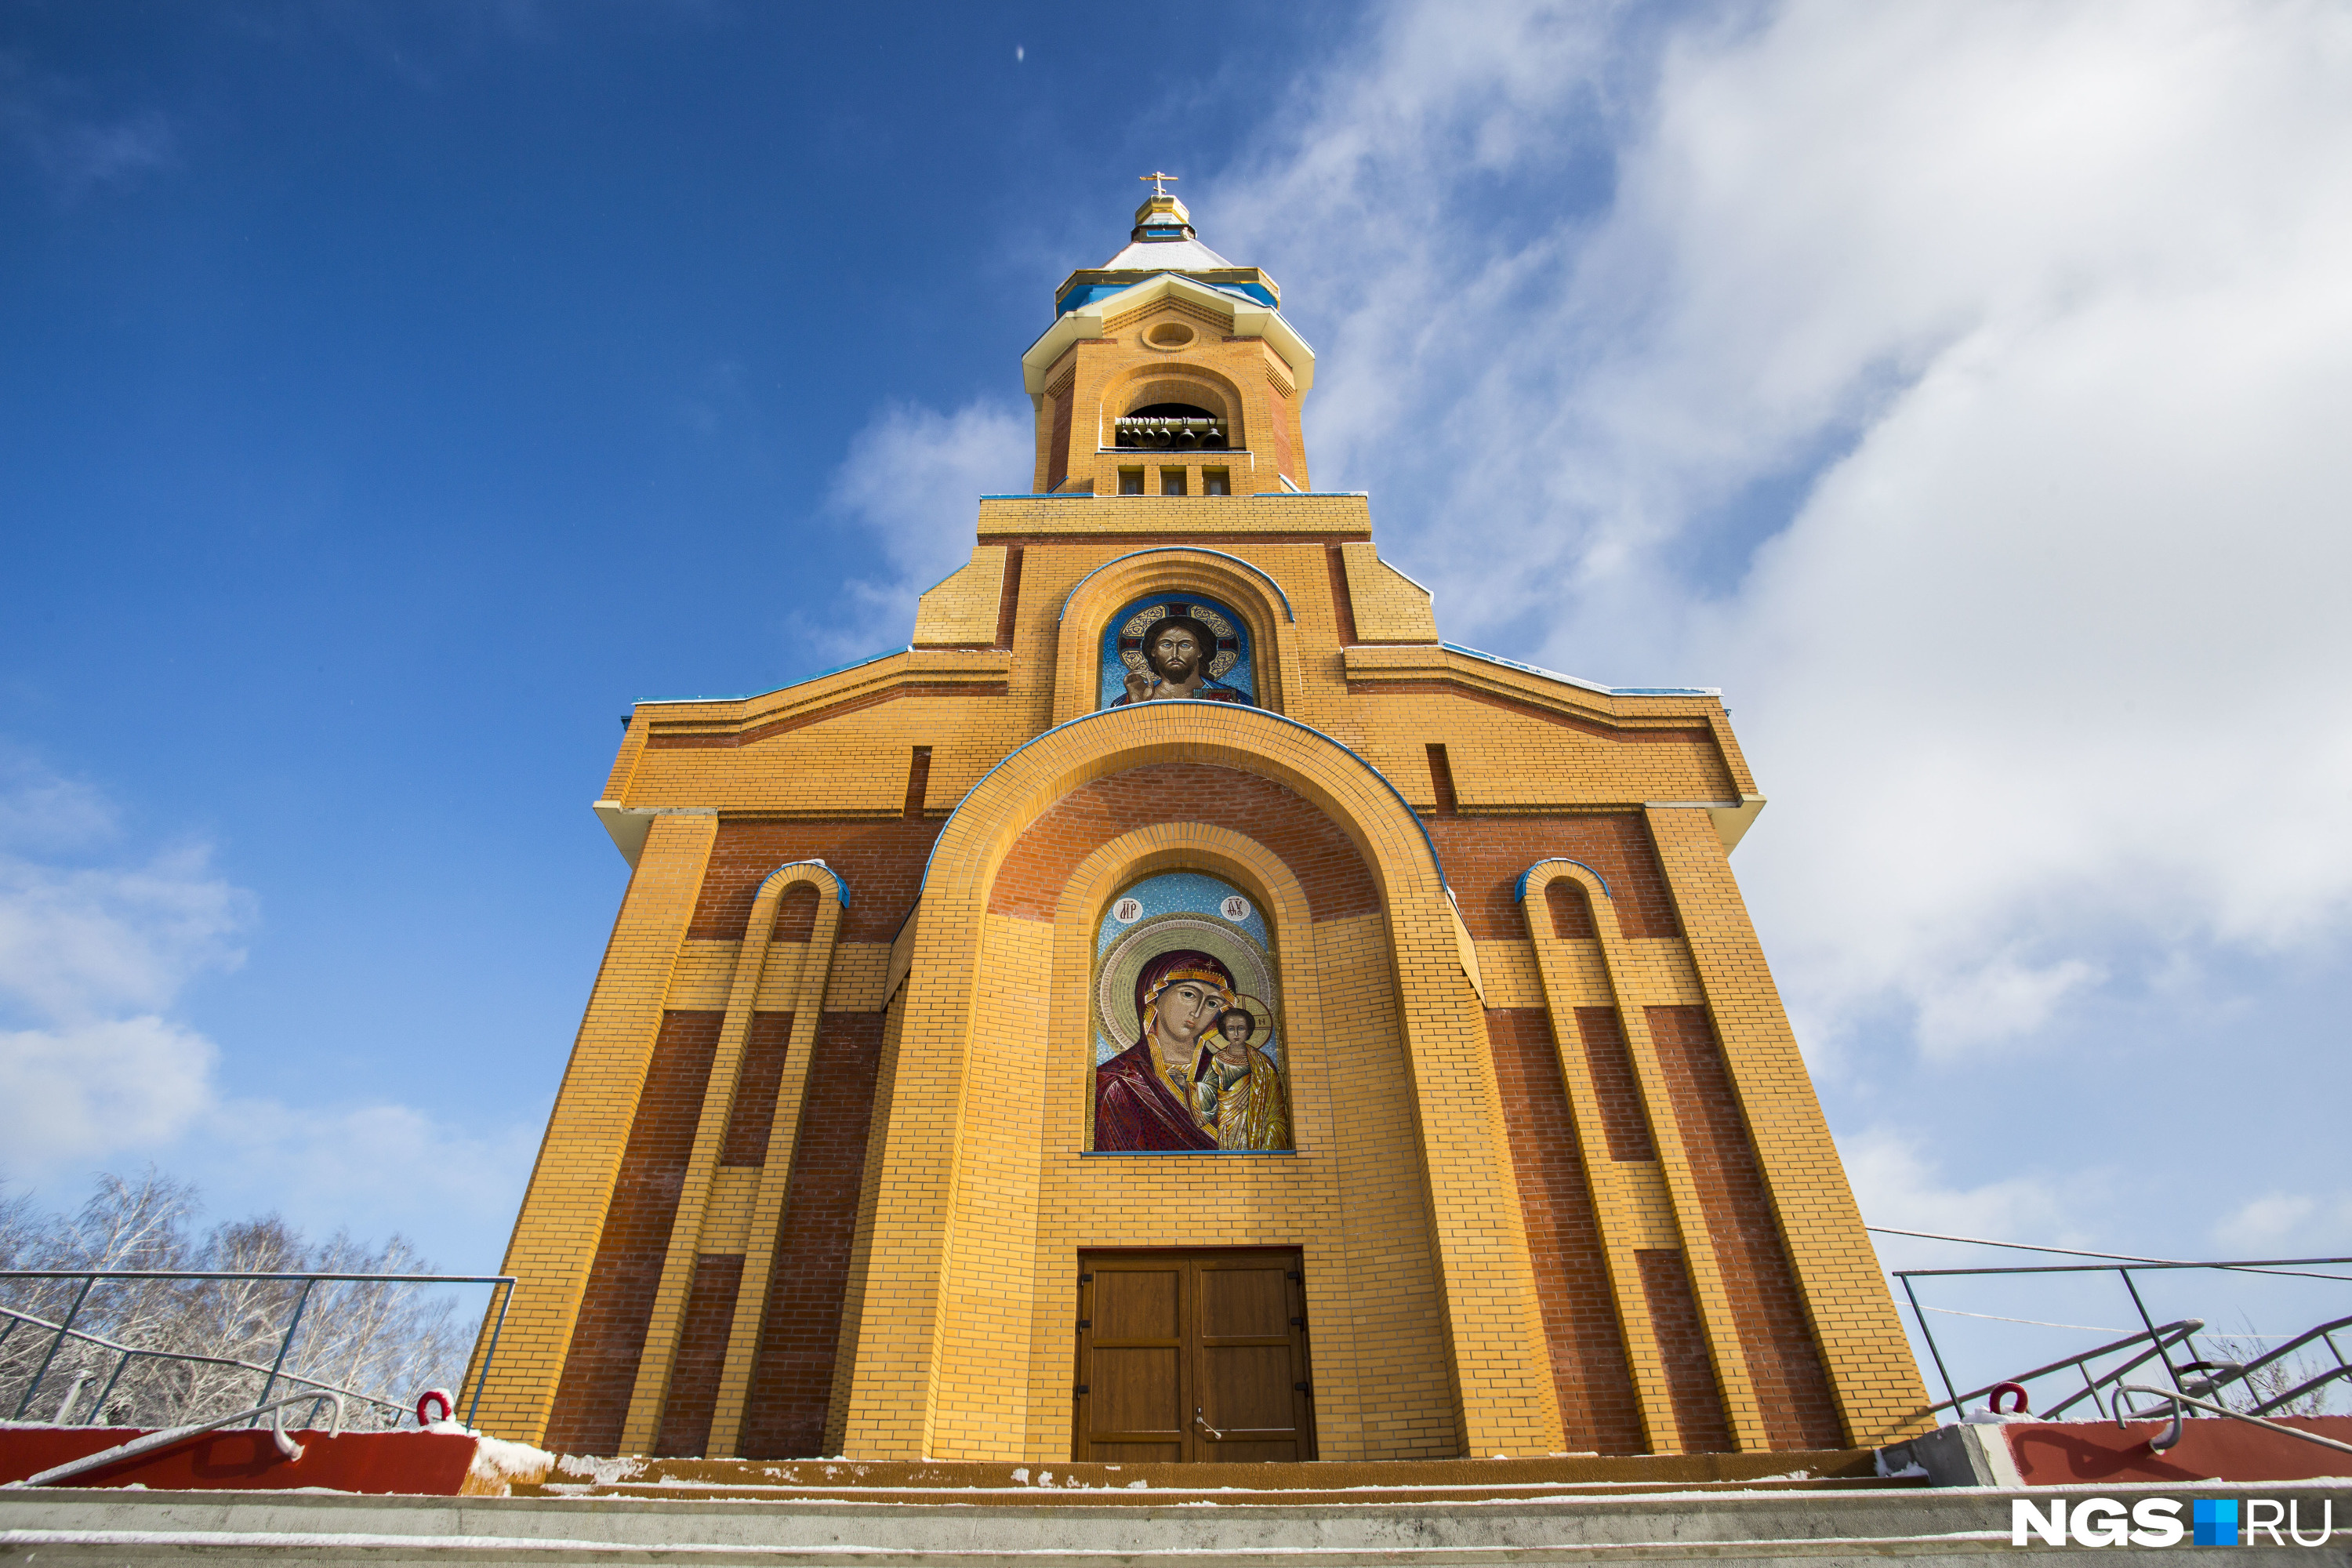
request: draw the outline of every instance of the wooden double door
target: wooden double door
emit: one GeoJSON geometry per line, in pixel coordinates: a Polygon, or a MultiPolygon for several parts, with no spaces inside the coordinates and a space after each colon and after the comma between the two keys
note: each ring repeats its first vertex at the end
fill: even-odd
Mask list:
{"type": "Polygon", "coordinates": [[[1315,1458],[1307,1319],[1301,1256],[1296,1248],[1090,1252],[1080,1254],[1074,1459],[1118,1462],[1291,1461],[1315,1458]]]}

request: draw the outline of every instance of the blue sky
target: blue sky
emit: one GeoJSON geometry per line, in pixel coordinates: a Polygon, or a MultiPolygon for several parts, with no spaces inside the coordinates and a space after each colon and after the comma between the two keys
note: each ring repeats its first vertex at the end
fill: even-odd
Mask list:
{"type": "Polygon", "coordinates": [[[1321,363],[1307,426],[1318,486],[1370,489],[1384,552],[1434,587],[1449,637],[1604,681],[1722,686],[1771,805],[1735,859],[1869,1214],[1883,1223],[2182,1257],[2352,1248],[2352,1184],[2343,1173],[2352,702],[2341,676],[2352,383],[2352,23],[2322,4],[1482,5],[1091,9],[427,3],[89,6],[14,1],[0,8],[0,1088],[23,1114],[0,1163],[55,1202],[145,1159],[201,1182],[220,1214],[275,1205],[314,1229],[404,1230],[447,1268],[493,1268],[626,871],[587,811],[634,698],[759,689],[904,639],[913,597],[968,548],[974,495],[1026,482],[1029,418],[1016,368],[1062,275],[1117,249],[1144,169],[1172,168],[1210,245],[1272,270],[1321,363]]]}

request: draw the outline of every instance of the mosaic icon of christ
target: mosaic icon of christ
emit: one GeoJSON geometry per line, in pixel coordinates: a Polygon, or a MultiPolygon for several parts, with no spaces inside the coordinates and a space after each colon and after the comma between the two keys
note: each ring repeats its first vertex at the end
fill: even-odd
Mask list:
{"type": "Polygon", "coordinates": [[[1124,693],[1110,705],[1124,706],[1150,700],[1201,700],[1255,705],[1247,694],[1210,676],[1208,668],[1218,643],[1207,625],[1188,616],[1168,616],[1151,624],[1143,640],[1144,670],[1130,669],[1124,679],[1124,693]]]}

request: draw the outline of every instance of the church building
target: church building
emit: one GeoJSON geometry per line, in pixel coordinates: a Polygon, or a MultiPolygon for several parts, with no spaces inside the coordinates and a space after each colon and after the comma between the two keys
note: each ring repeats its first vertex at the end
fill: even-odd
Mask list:
{"type": "Polygon", "coordinates": [[[1030,491],[981,498],[971,559],[921,597],[907,647],[756,696],[638,702],[595,810],[632,870],[507,1255],[519,1283],[478,1405],[484,1429],[575,1455],[1043,1461],[1349,1460],[1815,1450],[1884,1444],[1919,1428],[1927,1398],[1727,858],[1764,803],[1713,689],[1602,687],[1444,641],[1428,591],[1380,554],[1366,494],[1317,489],[1299,415],[1318,366],[1265,272],[1217,256],[1157,181],[1124,250],[1067,279],[1020,370],[1036,413],[1030,491]]]}

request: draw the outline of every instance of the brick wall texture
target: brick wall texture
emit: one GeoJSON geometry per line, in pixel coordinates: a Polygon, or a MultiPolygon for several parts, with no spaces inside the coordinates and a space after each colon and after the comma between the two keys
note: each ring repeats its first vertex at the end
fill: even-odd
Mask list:
{"type": "Polygon", "coordinates": [[[607,1454],[617,1452],[724,1014],[673,1011],[664,1014],[554,1401],[544,1440],[562,1453],[607,1454]]]}
{"type": "Polygon", "coordinates": [[[1317,921],[1379,910],[1380,897],[1357,847],[1328,816],[1284,785],[1235,768],[1166,763],[1084,784],[1053,805],[1029,828],[995,878],[988,907],[991,913],[1049,920],[1071,872],[1096,847],[1135,828],[1171,820],[1201,823],[1245,834],[1275,854],[1301,881],[1317,921]]]}
{"type": "Polygon", "coordinates": [[[1682,1255],[1678,1250],[1654,1248],[1637,1250],[1636,1258],[1643,1291],[1665,1375],[1681,1451],[1692,1453],[1730,1452],[1734,1447],[1709,1354],[1709,1345],[1682,1255]]]}
{"type": "Polygon", "coordinates": [[[740,1254],[698,1254],[663,1416],[653,1450],[656,1456],[698,1457],[705,1453],[725,1360],[744,1259],[740,1254]]]}
{"type": "Polygon", "coordinates": [[[1533,863],[1556,857],[1585,863],[1607,882],[1627,937],[1670,938],[1681,935],[1675,906],[1648,828],[1639,815],[1608,814],[1568,816],[1433,816],[1427,822],[1466,927],[1478,939],[1522,938],[1526,926],[1515,895],[1518,879],[1533,863]]]}
{"type": "Polygon", "coordinates": [[[1594,940],[1597,936],[1589,900],[1580,887],[1566,878],[1552,882],[1545,889],[1545,900],[1554,935],[1567,940],[1594,940]]]}
{"type": "Polygon", "coordinates": [[[1630,1455],[1645,1451],[1642,1423],[1616,1313],[1598,1223],[1545,1009],[1487,1009],[1486,1020],[1537,1281],[1566,1450],[1630,1455]]]}
{"type": "Polygon", "coordinates": [[[1613,1160],[1630,1162],[1655,1161],[1657,1155],[1618,1014],[1612,1007],[1578,1007],[1574,1014],[1578,1036],[1593,1083],[1610,1156],[1613,1160]]]}
{"type": "Polygon", "coordinates": [[[789,1013],[753,1013],[719,1159],[720,1165],[758,1167],[766,1163],[779,1088],[787,1056],[793,1016],[789,1013]]]}
{"type": "Polygon", "coordinates": [[[1752,1381],[1775,1448],[1835,1448],[1842,1441],[1839,1419],[1785,1248],[1712,1025],[1703,1007],[1655,1006],[1646,1009],[1648,1026],[1668,1083],[1675,1110],[1752,1381]]]}
{"type": "MultiPolygon", "coordinates": [[[[688,931],[689,940],[740,941],[761,883],[781,864],[820,858],[849,886],[851,896],[840,938],[843,942],[891,942],[913,903],[939,822],[894,818],[877,821],[721,822],[688,931]]],[[[787,927],[780,908],[776,941],[806,941],[808,925],[787,927]]],[[[887,759],[895,787],[907,760],[903,752],[887,759]]],[[[803,921],[814,910],[813,894],[801,897],[803,921]]]]}
{"type": "Polygon", "coordinates": [[[875,1013],[826,1013],[819,1025],[747,1410],[740,1453],[749,1458],[800,1458],[822,1454],[883,1032],[883,1016],[875,1013]]]}

